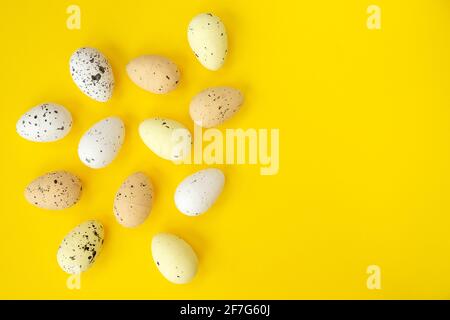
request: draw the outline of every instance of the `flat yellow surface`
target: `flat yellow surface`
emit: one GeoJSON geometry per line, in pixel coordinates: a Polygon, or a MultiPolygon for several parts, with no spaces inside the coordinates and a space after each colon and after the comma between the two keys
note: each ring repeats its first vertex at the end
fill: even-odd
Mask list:
{"type": "Polygon", "coordinates": [[[9,1],[3,1],[0,19],[1,58],[0,63],[1,91],[0,298],[155,298],[167,299],[215,298],[346,298],[366,299],[395,298],[450,298],[450,2],[445,0],[380,1],[184,1],[9,1]],[[220,128],[280,128],[280,171],[275,176],[261,176],[257,165],[220,165],[226,175],[225,189],[216,205],[203,216],[192,218],[177,212],[172,197],[177,184],[187,175],[206,166],[175,165],[154,155],[140,140],[137,127],[144,118],[163,115],[193,127],[188,112],[189,99],[200,90],[213,85],[230,85],[243,90],[246,100],[241,112],[220,128]],[[66,289],[67,276],[56,264],[56,250],[64,235],[80,222],[99,218],[107,229],[104,249],[93,267],[82,276],[81,290],[66,289]],[[67,63],[72,52],[80,46],[94,46],[109,56],[117,82],[113,98],[106,104],[93,101],[80,92],[71,79],[67,63]],[[151,260],[150,243],[153,234],[163,231],[174,232],[190,242],[200,258],[199,273],[191,284],[180,286],[171,284],[161,276],[151,260]],[[198,13],[211,11],[222,18],[229,32],[229,55],[225,66],[218,73],[203,69],[191,52],[186,37],[188,21],[198,13]],[[53,212],[31,207],[22,196],[25,186],[38,175],[57,169],[66,169],[80,176],[85,186],[80,203],[66,211],[53,212]],[[126,141],[117,159],[105,169],[95,170],[85,167],[76,156],[79,138],[94,122],[111,115],[121,116],[126,124],[126,141]],[[156,187],[156,201],[150,217],[139,229],[127,230],[116,223],[111,210],[114,194],[127,175],[139,170],[149,173],[156,187]],[[15,122],[28,108],[45,101],[60,103],[72,112],[75,126],[68,136],[59,142],[44,144],[28,142],[15,133],[15,122]],[[179,89],[161,97],[142,90],[130,81],[125,72],[126,62],[140,54],[165,54],[183,69],[179,89]],[[368,30],[366,9],[371,3],[381,6],[382,30],[368,30]],[[81,8],[81,30],[66,29],[66,8],[73,3],[81,8]],[[366,285],[368,265],[381,267],[381,290],[369,290],[366,285]]]}

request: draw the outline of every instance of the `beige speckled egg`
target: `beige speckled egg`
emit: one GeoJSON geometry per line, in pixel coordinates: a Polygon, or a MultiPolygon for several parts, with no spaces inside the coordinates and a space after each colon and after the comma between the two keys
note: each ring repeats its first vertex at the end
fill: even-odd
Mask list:
{"type": "Polygon", "coordinates": [[[170,60],[164,57],[156,55],[142,55],[130,61],[126,67],[128,75],[133,82],[141,88],[156,94],[165,94],[175,89],[179,83],[180,77],[180,71],[177,65],[170,60]]]}
{"type": "Polygon", "coordinates": [[[135,227],[143,223],[150,213],[152,206],[154,194],[152,182],[143,172],[137,172],[128,177],[121,185],[115,197],[113,209],[115,217],[120,224],[126,227],[135,227]]]}
{"type": "Polygon", "coordinates": [[[197,272],[198,266],[198,259],[193,249],[186,241],[175,235],[167,233],[159,233],[153,237],[151,247],[153,259],[158,269],[165,278],[171,282],[177,284],[184,284],[189,282],[193,279],[197,272]]]}
{"type": "Polygon", "coordinates": [[[85,271],[90,268],[101,251],[104,241],[104,227],[99,221],[91,220],[80,224],[67,234],[59,246],[57,253],[57,261],[62,270],[70,274],[78,274],[85,271]]]}
{"type": "Polygon", "coordinates": [[[80,179],[71,173],[64,171],[55,171],[42,175],[31,182],[26,188],[24,193],[27,201],[37,207],[45,209],[55,210],[59,210],[71,207],[72,206],[77,203],[80,197],[82,189],[82,185],[80,179]]]}
{"type": "Polygon", "coordinates": [[[217,126],[229,119],[239,110],[243,101],[243,95],[239,90],[228,87],[213,87],[204,90],[198,94],[191,100],[190,107],[190,116],[196,125],[207,128],[217,126]]]}

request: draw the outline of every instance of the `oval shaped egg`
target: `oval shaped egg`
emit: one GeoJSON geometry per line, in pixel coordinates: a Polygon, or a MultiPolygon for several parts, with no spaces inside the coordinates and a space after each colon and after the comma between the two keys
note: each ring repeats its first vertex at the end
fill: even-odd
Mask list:
{"type": "Polygon", "coordinates": [[[197,216],[207,211],[214,203],[222,191],[224,186],[225,178],[221,170],[213,168],[201,170],[185,178],[178,186],[175,192],[174,198],[177,209],[186,215],[191,216],[197,216]]]}
{"type": "Polygon", "coordinates": [[[178,122],[170,119],[156,118],[151,118],[142,122],[139,127],[139,133],[141,138],[146,145],[148,147],[157,155],[165,159],[175,161],[181,161],[190,155],[191,145],[191,135],[188,129],[178,122]]]}
{"type": "Polygon", "coordinates": [[[189,282],[193,279],[197,272],[198,266],[198,260],[194,251],[190,245],[178,236],[166,233],[159,233],[153,237],[151,247],[153,259],[158,269],[165,278],[171,282],[177,284],[184,284],[189,282]]]}
{"type": "Polygon", "coordinates": [[[220,69],[224,63],[228,50],[228,42],[226,28],[220,18],[210,13],[203,13],[194,17],[191,21],[188,27],[188,37],[189,45],[200,63],[206,68],[214,71],[220,69]]]}
{"type": "Polygon", "coordinates": [[[113,207],[114,214],[118,222],[125,227],[135,227],[143,223],[150,213],[152,206],[154,193],[152,183],[149,177],[141,172],[137,172],[128,177],[122,184],[116,194],[113,207]]]}
{"type": "Polygon", "coordinates": [[[42,209],[59,210],[68,208],[77,203],[81,196],[82,186],[80,179],[76,176],[66,171],[57,171],[53,172],[47,173],[32,181],[26,188],[24,194],[27,201],[31,204],[42,209]]]}
{"type": "Polygon", "coordinates": [[[111,66],[107,58],[98,50],[94,48],[84,47],[75,51],[70,58],[70,71],[73,80],[80,90],[85,94],[96,101],[105,102],[111,98],[115,82],[111,66]]]}
{"type": "Polygon", "coordinates": [[[16,128],[17,133],[22,137],[30,141],[37,142],[50,142],[60,140],[68,134],[72,126],[72,117],[70,113],[67,109],[60,105],[52,103],[44,103],[34,107],[21,116],[21,118],[17,121],[16,128]]]}
{"type": "Polygon", "coordinates": [[[118,117],[109,117],[98,122],[91,127],[82,137],[79,143],[78,152],[80,160],[88,167],[96,169],[105,167],[114,160],[123,144],[125,133],[124,122],[118,117]]]}
{"type": "Polygon", "coordinates": [[[198,94],[191,100],[189,112],[192,119],[196,125],[207,128],[216,126],[221,124],[232,117],[240,108],[243,102],[243,95],[239,90],[228,87],[214,87],[206,89],[198,94]]]}
{"type": "Polygon", "coordinates": [[[170,60],[164,57],[156,55],[143,55],[130,61],[126,67],[128,75],[133,82],[141,88],[147,91],[158,94],[165,94],[175,89],[179,83],[180,77],[180,72],[178,66],[170,60]]]}
{"type": "Polygon", "coordinates": [[[70,274],[78,274],[85,271],[90,268],[95,261],[101,251],[104,241],[104,227],[99,221],[91,220],[80,224],[67,234],[59,246],[57,253],[57,261],[62,270],[70,274]]]}

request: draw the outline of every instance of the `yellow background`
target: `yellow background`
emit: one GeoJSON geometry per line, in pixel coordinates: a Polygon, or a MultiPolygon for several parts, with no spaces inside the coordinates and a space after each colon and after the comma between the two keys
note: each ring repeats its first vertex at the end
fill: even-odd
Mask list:
{"type": "Polygon", "coordinates": [[[0,64],[1,90],[0,297],[5,298],[311,298],[450,298],[450,4],[447,0],[380,1],[199,1],[3,1],[0,22],[1,55],[0,64]],[[277,176],[260,176],[258,166],[242,165],[221,166],[227,176],[225,190],[213,209],[196,219],[177,212],[172,198],[176,185],[187,175],[204,166],[178,166],[157,157],[140,141],[137,128],[140,121],[153,115],[174,118],[193,128],[187,110],[192,95],[214,84],[239,87],[247,98],[241,112],[220,128],[280,128],[280,170],[277,176]],[[92,269],[82,275],[81,290],[67,290],[65,275],[56,264],[56,250],[64,235],[80,222],[93,218],[101,220],[107,229],[104,249],[92,269]],[[117,82],[113,98],[106,105],[89,99],[78,90],[69,76],[68,61],[72,52],[83,45],[99,48],[111,61],[117,82]],[[151,236],[160,231],[175,232],[190,242],[200,257],[199,273],[192,283],[182,286],[172,285],[159,274],[150,256],[151,236]],[[209,10],[222,18],[229,32],[229,55],[224,68],[215,73],[204,69],[191,53],[185,32],[192,16],[209,10]],[[83,178],[84,192],[78,205],[61,212],[45,211],[28,205],[23,196],[24,187],[37,176],[56,169],[69,170],[83,178]],[[156,203],[149,219],[139,229],[127,230],[117,224],[112,213],[113,196],[123,180],[137,169],[149,173],[156,187],[156,203]],[[110,115],[122,116],[126,124],[126,141],[117,159],[105,169],[95,170],[83,166],[76,153],[80,136],[95,122],[110,115]],[[64,140],[46,144],[32,143],[17,136],[14,123],[28,108],[46,101],[63,104],[74,114],[74,128],[64,140]],[[166,54],[183,69],[179,89],[160,97],[141,90],[126,77],[125,64],[139,54],[166,54]],[[373,3],[382,8],[382,30],[368,30],[366,8],[373,3]],[[66,29],[66,7],[72,3],[81,7],[81,30],[66,29]],[[381,267],[382,290],[368,290],[366,268],[373,264],[381,267]]]}

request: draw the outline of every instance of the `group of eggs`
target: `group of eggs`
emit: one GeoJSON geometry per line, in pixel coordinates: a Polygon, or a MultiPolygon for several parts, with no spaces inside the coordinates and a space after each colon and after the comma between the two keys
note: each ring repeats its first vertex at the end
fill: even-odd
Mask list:
{"type": "MultiPolygon", "coordinates": [[[[91,220],[79,225],[69,232],[60,244],[57,254],[57,262],[63,270],[70,274],[78,274],[87,270],[94,262],[101,250],[104,240],[104,227],[99,221],[91,220]]],[[[114,76],[108,59],[95,48],[80,48],[74,52],[70,59],[70,70],[73,81],[83,93],[97,101],[106,102],[111,98],[114,85],[114,76]]],[[[159,233],[153,237],[151,248],[153,259],[161,274],[170,281],[178,284],[190,282],[197,272],[198,261],[196,254],[189,244],[175,234],[159,233]]],[[[119,117],[108,117],[95,124],[81,137],[78,147],[79,158],[87,166],[94,169],[103,168],[114,160],[122,146],[125,134],[125,125],[119,117]]],[[[53,171],[36,178],[25,188],[25,197],[28,202],[40,208],[52,210],[60,210],[73,206],[81,197],[82,183],[78,177],[68,171],[53,171]]],[[[188,27],[188,41],[199,62],[209,70],[218,70],[224,63],[228,46],[225,26],[219,18],[209,13],[194,16],[188,27]]],[[[225,179],[221,169],[209,168],[195,173],[185,178],[176,188],[174,199],[177,209],[188,216],[195,216],[206,212],[214,203],[222,191],[225,179]]],[[[137,227],[145,221],[152,209],[154,194],[151,179],[141,171],[129,176],[119,188],[114,199],[113,212],[118,223],[127,228],[137,227]]],[[[68,134],[72,126],[72,118],[70,112],[62,106],[54,103],[45,103],[32,108],[19,119],[16,126],[18,134],[25,139],[36,142],[49,142],[61,139],[68,134]]],[[[244,100],[240,90],[228,87],[214,87],[202,91],[192,99],[189,109],[190,115],[195,124],[205,128],[219,125],[236,113],[244,100]]],[[[129,62],[126,69],[131,81],[145,90],[158,94],[164,94],[175,89],[180,81],[180,71],[177,65],[165,57],[154,55],[143,55],[129,62]]],[[[191,147],[191,137],[188,130],[180,123],[172,119],[152,118],[142,122],[139,127],[139,134],[145,144],[157,155],[168,160],[181,160],[185,155],[173,139],[174,130],[184,130],[188,133],[187,148],[191,147]]]]}

